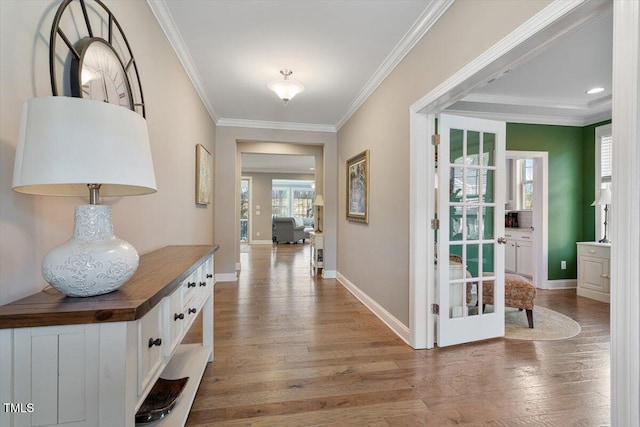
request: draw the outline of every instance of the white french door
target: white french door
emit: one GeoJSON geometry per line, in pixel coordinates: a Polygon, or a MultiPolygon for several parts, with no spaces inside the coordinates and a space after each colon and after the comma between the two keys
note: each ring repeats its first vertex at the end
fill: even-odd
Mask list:
{"type": "Polygon", "coordinates": [[[435,293],[439,308],[436,339],[439,347],[504,336],[504,222],[506,123],[440,114],[439,119],[440,145],[438,149],[438,179],[439,185],[437,211],[440,225],[437,235],[438,267],[435,293]]]}

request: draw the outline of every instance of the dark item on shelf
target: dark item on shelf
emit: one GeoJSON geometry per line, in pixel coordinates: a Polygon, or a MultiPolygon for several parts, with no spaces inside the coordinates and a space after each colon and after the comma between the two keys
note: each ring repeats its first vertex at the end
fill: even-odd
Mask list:
{"type": "Polygon", "coordinates": [[[163,418],[170,413],[188,381],[190,377],[185,377],[180,379],[170,380],[159,378],[152,388],[145,400],[136,414],[135,419],[136,425],[153,422],[163,418]]]}

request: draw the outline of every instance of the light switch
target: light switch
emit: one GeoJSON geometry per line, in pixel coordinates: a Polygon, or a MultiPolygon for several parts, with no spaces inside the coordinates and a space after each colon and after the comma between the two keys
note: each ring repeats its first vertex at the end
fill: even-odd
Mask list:
{"type": "Polygon", "coordinates": [[[260,205],[256,205],[255,207],[256,211],[259,211],[261,209],[260,205]]]}
{"type": "Polygon", "coordinates": [[[256,215],[259,216],[260,215],[260,211],[256,211],[256,215]]]}

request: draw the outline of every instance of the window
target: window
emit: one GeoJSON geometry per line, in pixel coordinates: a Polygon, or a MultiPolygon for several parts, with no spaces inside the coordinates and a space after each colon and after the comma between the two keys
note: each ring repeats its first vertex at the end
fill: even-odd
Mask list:
{"type": "Polygon", "coordinates": [[[534,158],[527,158],[519,160],[521,164],[521,173],[522,171],[521,180],[521,204],[520,208],[522,209],[529,210],[533,209],[534,174],[534,158]]]}
{"type": "Polygon", "coordinates": [[[281,188],[272,187],[272,215],[278,217],[287,216],[291,216],[289,206],[289,195],[290,191],[289,187],[281,188]]]}
{"type": "MultiPolygon", "coordinates": [[[[598,197],[599,189],[611,186],[612,176],[612,150],[613,146],[611,124],[595,128],[596,140],[596,172],[595,174],[596,178],[594,200],[598,197]]],[[[596,206],[596,240],[601,239],[604,235],[604,225],[605,217],[604,206],[596,206]]],[[[608,215],[609,224],[612,215],[608,215]]],[[[609,210],[612,208],[609,205],[609,210]]]]}
{"type": "Polygon", "coordinates": [[[313,203],[315,198],[314,181],[300,180],[272,180],[272,216],[289,216],[302,219],[305,225],[310,227],[314,225],[314,207],[313,203]]]}

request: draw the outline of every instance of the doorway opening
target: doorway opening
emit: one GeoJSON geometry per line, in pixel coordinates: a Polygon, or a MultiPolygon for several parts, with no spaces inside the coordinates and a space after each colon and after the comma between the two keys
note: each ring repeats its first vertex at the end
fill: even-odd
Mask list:
{"type": "MultiPolygon", "coordinates": [[[[518,257],[518,239],[511,239],[515,242],[507,242],[506,267],[507,271],[529,276],[537,287],[544,289],[551,289],[548,279],[548,179],[549,160],[547,152],[528,151],[506,151],[508,182],[505,189],[507,212],[516,213],[510,218],[518,218],[518,223],[511,223],[512,229],[530,229],[531,236],[529,254],[525,242],[522,251],[524,257],[518,257]],[[514,254],[515,258],[509,256],[514,254]],[[510,263],[511,258],[514,262],[510,263]]],[[[505,219],[505,226],[509,228],[508,215],[505,219]]]]}
{"type": "Polygon", "coordinates": [[[251,235],[250,231],[251,225],[251,212],[250,208],[251,204],[251,191],[252,177],[242,177],[240,184],[240,243],[251,243],[251,235]]]}

